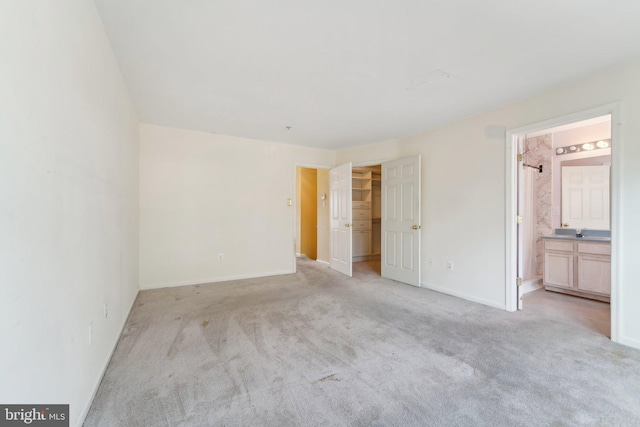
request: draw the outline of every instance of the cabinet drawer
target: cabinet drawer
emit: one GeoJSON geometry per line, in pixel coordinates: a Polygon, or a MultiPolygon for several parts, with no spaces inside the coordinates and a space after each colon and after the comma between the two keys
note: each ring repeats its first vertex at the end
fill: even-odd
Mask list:
{"type": "Polygon", "coordinates": [[[370,230],[371,228],[371,221],[369,220],[354,220],[353,223],[353,227],[354,231],[357,230],[370,230]]]}
{"type": "Polygon", "coordinates": [[[354,231],[353,236],[353,256],[363,256],[371,254],[370,243],[371,242],[370,235],[370,231],[354,231]]]}
{"type": "Polygon", "coordinates": [[[370,219],[370,211],[368,210],[355,210],[354,208],[353,213],[353,218],[354,220],[363,219],[370,219]]]}
{"type": "Polygon", "coordinates": [[[588,243],[578,243],[578,253],[585,253],[601,255],[611,255],[611,248],[610,244],[592,243],[588,243]]]}
{"type": "Polygon", "coordinates": [[[560,241],[550,240],[545,240],[545,247],[544,245],[545,250],[564,251],[569,252],[573,252],[573,242],[560,241]]]}
{"type": "Polygon", "coordinates": [[[370,210],[370,202],[354,201],[352,203],[352,209],[355,210],[370,210]]]}

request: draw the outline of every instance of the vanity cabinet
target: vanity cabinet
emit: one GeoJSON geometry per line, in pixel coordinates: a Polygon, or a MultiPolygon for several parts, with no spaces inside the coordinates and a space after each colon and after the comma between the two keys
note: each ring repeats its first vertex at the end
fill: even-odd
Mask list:
{"type": "Polygon", "coordinates": [[[545,239],[544,244],[544,281],[545,289],[608,302],[610,298],[611,280],[611,268],[610,259],[611,247],[609,242],[580,241],[576,240],[572,241],[545,239]]]}

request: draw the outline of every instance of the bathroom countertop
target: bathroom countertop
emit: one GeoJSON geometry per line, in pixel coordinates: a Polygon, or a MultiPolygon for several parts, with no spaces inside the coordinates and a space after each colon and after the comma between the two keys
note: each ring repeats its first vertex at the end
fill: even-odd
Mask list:
{"type": "Polygon", "coordinates": [[[544,239],[565,240],[580,241],[605,242],[611,242],[611,237],[601,237],[591,236],[577,237],[573,235],[547,235],[541,237],[544,239]]]}

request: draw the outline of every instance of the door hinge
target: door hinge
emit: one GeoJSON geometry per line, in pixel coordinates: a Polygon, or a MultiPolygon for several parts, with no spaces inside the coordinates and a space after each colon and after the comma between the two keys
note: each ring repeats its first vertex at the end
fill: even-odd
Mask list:
{"type": "Polygon", "coordinates": [[[523,279],[519,277],[518,277],[516,281],[516,285],[518,286],[522,286],[523,284],[523,279]]]}
{"type": "Polygon", "coordinates": [[[522,224],[523,222],[523,217],[521,215],[517,215],[517,216],[516,220],[517,224],[522,224]]]}
{"type": "Polygon", "coordinates": [[[517,155],[517,160],[518,162],[522,162],[523,160],[523,154],[519,153],[517,155]]]}

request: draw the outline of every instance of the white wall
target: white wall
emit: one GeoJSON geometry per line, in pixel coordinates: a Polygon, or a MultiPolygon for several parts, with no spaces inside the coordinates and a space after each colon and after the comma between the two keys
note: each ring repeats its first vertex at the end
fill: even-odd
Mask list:
{"type": "Polygon", "coordinates": [[[329,263],[330,259],[330,211],[329,207],[330,185],[330,174],[328,169],[317,169],[317,223],[318,227],[317,232],[317,259],[324,262],[329,263]],[[320,198],[323,193],[326,199],[324,201],[320,198]]]}
{"type": "Polygon", "coordinates": [[[426,285],[452,294],[498,307],[505,307],[505,161],[506,145],[504,136],[494,130],[501,128],[515,128],[617,101],[621,102],[621,145],[620,190],[621,200],[619,244],[621,249],[619,278],[621,322],[619,330],[621,342],[640,348],[640,270],[633,264],[640,256],[640,182],[640,114],[640,61],[566,86],[555,89],[523,101],[460,121],[429,132],[376,146],[338,152],[337,163],[366,161],[379,155],[394,155],[398,157],[422,153],[422,215],[423,229],[422,282],[426,285]],[[447,260],[455,261],[455,272],[446,271],[447,260]],[[427,264],[430,257],[436,262],[432,268],[427,264]]]}
{"type": "Polygon", "coordinates": [[[302,168],[297,166],[296,171],[296,182],[295,213],[296,217],[295,222],[296,226],[295,247],[295,251],[296,255],[301,255],[301,246],[302,234],[301,229],[302,219],[302,203],[300,202],[302,199],[302,168]]]}
{"type": "Polygon", "coordinates": [[[334,165],[335,152],[150,125],[140,124],[140,281],[142,289],[179,285],[211,282],[231,279],[289,273],[294,271],[294,208],[287,205],[287,200],[295,197],[295,164],[334,165]],[[224,253],[224,262],[217,261],[217,253],[224,253]]]}
{"type": "Polygon", "coordinates": [[[78,425],[82,421],[138,290],[137,203],[137,118],[93,2],[89,0],[62,0],[52,1],[21,0],[3,2],[0,6],[0,192],[0,284],[0,403],[70,403],[71,425],[78,425]],[[109,304],[108,319],[103,316],[103,304],[109,304]],[[91,342],[89,322],[94,322],[91,342]]]}

